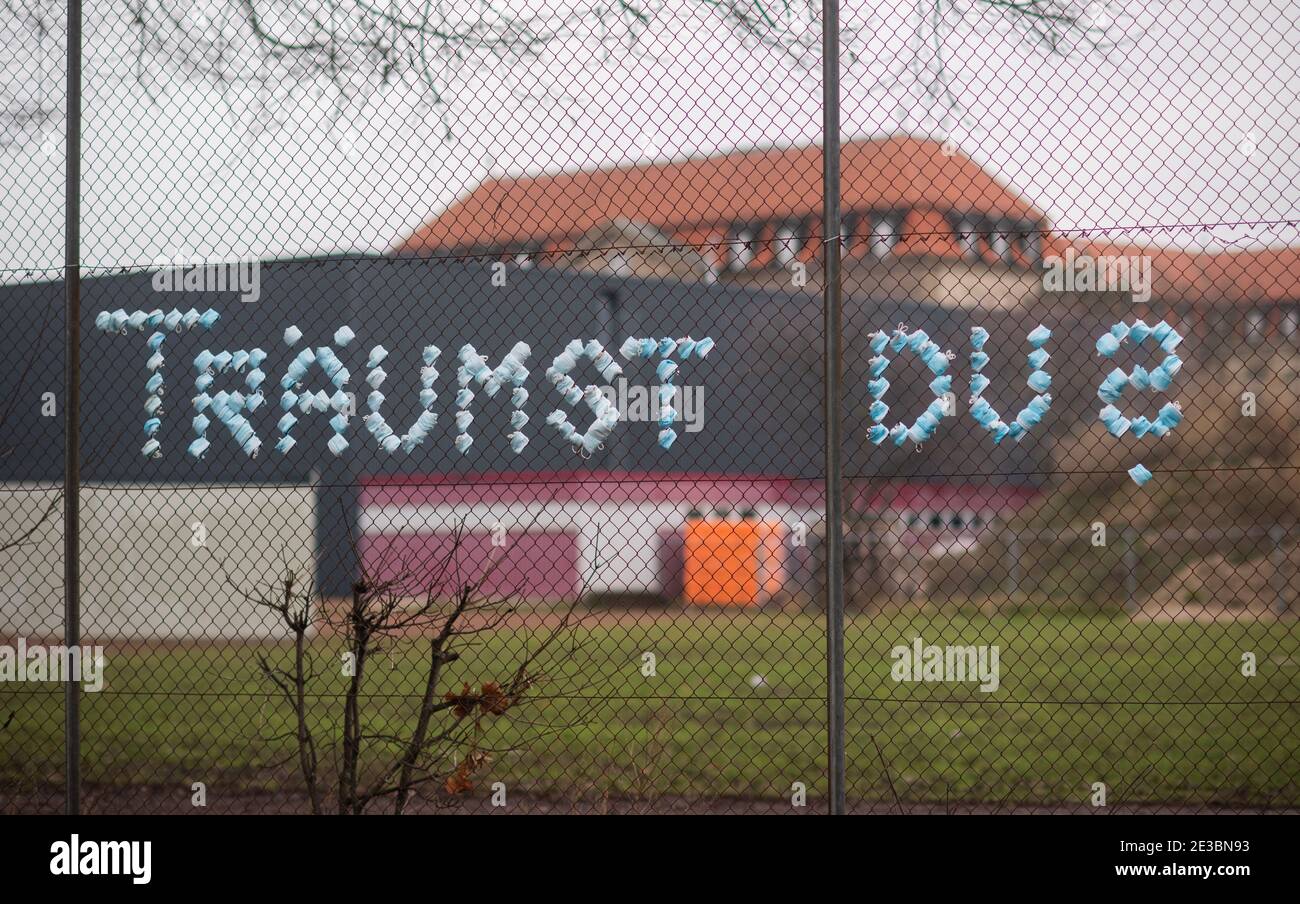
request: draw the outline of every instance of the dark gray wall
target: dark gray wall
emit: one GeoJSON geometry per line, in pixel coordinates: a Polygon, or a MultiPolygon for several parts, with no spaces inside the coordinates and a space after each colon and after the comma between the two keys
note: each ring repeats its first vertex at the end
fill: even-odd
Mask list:
{"type": "MultiPolygon", "coordinates": [[[[813,299],[725,286],[608,278],[555,269],[507,269],[507,286],[493,286],[491,266],[447,261],[365,258],[263,264],[260,301],[245,304],[232,294],[157,294],[147,273],[89,279],[83,285],[83,479],[89,482],[264,483],[317,481],[321,488],[320,545],[340,549],[354,525],[358,476],[576,470],[767,475],[818,479],[823,475],[821,305],[813,299]],[[569,340],[599,338],[615,350],[626,335],[713,336],[718,346],[706,360],[685,363],[676,382],[704,387],[704,431],[684,431],[670,451],[658,448],[653,423],[621,423],[608,450],[581,460],[543,421],[562,402],[543,376],[546,368],[569,340]],[[385,417],[401,433],[417,414],[419,351],[429,343],[440,346],[439,429],[414,455],[385,455],[355,420],[349,450],[339,459],[326,450],[328,416],[306,417],[294,431],[299,444],[286,457],[273,452],[281,376],[294,353],[281,340],[288,324],[300,326],[311,346],[330,343],[336,327],[350,325],[358,337],[342,354],[364,414],[366,356],[375,343],[388,347],[385,417]],[[265,348],[268,403],[252,417],[267,451],[250,461],[215,422],[208,432],[214,446],[202,463],[189,459],[195,353],[203,349],[265,348]],[[455,354],[468,341],[495,364],[520,339],[530,343],[530,444],[522,455],[512,455],[506,439],[507,393],[493,400],[476,393],[473,454],[462,456],[452,448],[455,354]],[[92,326],[98,310],[192,307],[220,311],[218,326],[169,337],[164,347],[167,390],[161,440],[166,451],[160,460],[141,456],[147,334],[106,335],[92,326]]],[[[1039,319],[1029,311],[972,314],[924,305],[848,298],[845,321],[846,475],[861,478],[1036,484],[1045,476],[1046,431],[996,448],[967,415],[969,328],[977,321],[993,333],[990,400],[1010,400],[1008,418],[1027,398],[1024,335],[1039,319]],[[961,410],[922,451],[866,444],[868,335],[901,322],[922,328],[959,355],[952,367],[961,410]]],[[[4,481],[59,481],[62,474],[63,286],[49,282],[0,288],[8,326],[0,335],[0,385],[7,408],[0,472],[4,481]],[[41,392],[58,393],[60,416],[41,417],[41,392]]],[[[1082,317],[1058,326],[1050,350],[1057,402],[1046,426],[1059,431],[1088,413],[1101,365],[1088,363],[1092,337],[1110,322],[1100,314],[1095,324],[1082,317]]],[[[910,420],[928,403],[929,372],[908,356],[897,356],[889,369],[891,421],[910,420]]],[[[629,381],[653,384],[653,363],[624,363],[629,381]]],[[[331,564],[327,583],[346,583],[350,556],[331,564]]],[[[238,388],[243,377],[228,375],[216,388],[238,388]]],[[[581,383],[599,379],[590,371],[573,375],[581,383]]],[[[589,421],[584,411],[569,415],[580,426],[589,421]]],[[[329,385],[317,370],[313,385],[329,385]]]]}

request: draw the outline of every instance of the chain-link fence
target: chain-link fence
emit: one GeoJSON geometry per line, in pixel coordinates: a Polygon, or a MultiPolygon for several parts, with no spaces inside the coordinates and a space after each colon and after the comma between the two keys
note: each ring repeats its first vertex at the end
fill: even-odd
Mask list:
{"type": "Polygon", "coordinates": [[[1297,616],[1300,314],[1295,18],[1255,4],[953,0],[838,5],[839,87],[824,93],[822,3],[688,0],[464,3],[123,0],[84,11],[80,79],[68,79],[69,18],[64,4],[17,0],[0,9],[6,51],[0,114],[5,223],[0,569],[0,811],[87,812],[819,812],[844,794],[850,812],[1263,810],[1300,807],[1297,616]]]}

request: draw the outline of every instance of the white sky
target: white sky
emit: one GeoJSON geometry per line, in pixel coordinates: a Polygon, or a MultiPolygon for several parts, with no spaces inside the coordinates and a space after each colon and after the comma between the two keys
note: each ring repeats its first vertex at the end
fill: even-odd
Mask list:
{"type": "MultiPolygon", "coordinates": [[[[817,60],[803,71],[765,49],[748,48],[700,0],[655,0],[658,17],[635,51],[598,55],[589,42],[556,43],[546,59],[528,69],[463,62],[450,71],[453,141],[443,140],[441,116],[406,85],[381,92],[345,122],[330,118],[327,102],[304,98],[293,103],[291,122],[259,131],[240,98],[182,82],[151,102],[135,76],[121,0],[111,0],[88,14],[84,143],[83,262],[99,266],[147,266],[164,257],[290,257],[345,251],[383,251],[487,175],[509,175],[718,153],[753,146],[817,143],[822,125],[817,60]]],[[[1283,0],[1114,0],[1111,7],[1133,44],[1107,53],[1048,57],[985,15],[945,37],[954,87],[966,115],[950,132],[960,148],[1043,211],[1058,229],[1300,219],[1300,4],[1283,0]]],[[[915,2],[843,0],[845,23],[860,29],[859,62],[844,69],[844,137],[872,137],[898,132],[943,134],[926,105],[906,99],[915,82],[889,76],[916,56],[908,47],[915,2]]],[[[48,132],[0,151],[5,279],[22,278],[24,268],[55,268],[62,264],[62,121],[51,122],[48,132]]],[[[14,41],[7,33],[9,94],[42,90],[55,104],[62,102],[62,49],[14,41]]],[[[1218,247],[1300,243],[1295,228],[1254,228],[1122,236],[1155,243],[1218,247]]]]}

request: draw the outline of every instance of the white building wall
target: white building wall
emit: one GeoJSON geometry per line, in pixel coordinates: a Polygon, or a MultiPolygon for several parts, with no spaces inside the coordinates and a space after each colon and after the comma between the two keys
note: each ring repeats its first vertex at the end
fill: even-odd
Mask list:
{"type": "MultiPolygon", "coordinates": [[[[306,580],[314,579],[315,511],[313,489],[307,486],[118,485],[82,487],[82,631],[84,638],[230,639],[279,638],[286,635],[279,618],[240,596],[277,581],[286,561],[306,580]]],[[[0,552],[0,634],[34,636],[62,635],[63,591],[63,514],[61,506],[25,545],[0,552]]],[[[0,515],[11,534],[30,524],[55,491],[10,483],[0,490],[0,515]]]]}

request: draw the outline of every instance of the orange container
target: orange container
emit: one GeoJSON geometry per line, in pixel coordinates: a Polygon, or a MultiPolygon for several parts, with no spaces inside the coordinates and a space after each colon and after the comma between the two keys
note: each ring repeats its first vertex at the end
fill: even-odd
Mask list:
{"type": "Polygon", "coordinates": [[[784,580],[784,525],[779,522],[742,521],[738,522],[706,519],[689,521],[685,529],[685,598],[688,603],[699,605],[759,606],[779,590],[784,580]]]}

